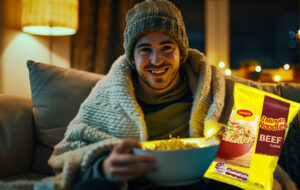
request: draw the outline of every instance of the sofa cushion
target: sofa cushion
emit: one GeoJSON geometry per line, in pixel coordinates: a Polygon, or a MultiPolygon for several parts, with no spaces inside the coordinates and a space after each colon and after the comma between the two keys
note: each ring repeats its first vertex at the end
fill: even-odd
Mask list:
{"type": "Polygon", "coordinates": [[[290,176],[300,189],[300,145],[299,141],[300,137],[300,127],[299,118],[300,117],[296,118],[291,122],[290,127],[283,146],[279,159],[278,163],[290,176]]]}
{"type": "Polygon", "coordinates": [[[101,79],[103,75],[72,69],[67,69],[52,65],[34,62],[35,61],[28,61],[27,65],[29,72],[33,109],[33,113],[35,124],[35,128],[36,136],[39,142],[51,148],[53,148],[63,137],[68,124],[76,114],[82,101],[86,98],[97,81],[101,79]]]}
{"type": "Polygon", "coordinates": [[[22,173],[30,171],[33,150],[34,144],[33,121],[32,110],[32,105],[30,99],[26,98],[9,95],[0,94],[0,179],[3,178],[22,173]]]}
{"type": "Polygon", "coordinates": [[[49,177],[49,176],[44,174],[31,172],[27,172],[29,173],[24,173],[17,175],[7,178],[1,179],[2,180],[5,182],[15,182],[17,180],[40,180],[44,178],[49,177]]]}
{"type": "Polygon", "coordinates": [[[46,146],[40,143],[36,143],[35,148],[35,150],[33,154],[32,167],[33,168],[31,168],[33,172],[40,173],[47,175],[54,175],[53,171],[47,163],[47,162],[51,155],[53,151],[53,149],[46,146]]]}

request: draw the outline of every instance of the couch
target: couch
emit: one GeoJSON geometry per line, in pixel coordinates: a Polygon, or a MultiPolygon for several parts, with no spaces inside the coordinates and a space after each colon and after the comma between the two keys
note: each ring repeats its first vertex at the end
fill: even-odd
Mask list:
{"type": "MultiPolygon", "coordinates": [[[[45,177],[53,175],[53,173],[47,164],[47,161],[51,154],[54,146],[62,139],[67,125],[76,114],[82,101],[86,98],[97,81],[102,79],[103,75],[72,69],[66,69],[55,66],[32,61],[28,61],[27,65],[29,73],[31,90],[32,94],[31,99],[8,95],[0,95],[0,181],[11,181],[19,179],[41,179],[45,177]]],[[[286,170],[299,187],[300,179],[300,130],[298,117],[291,124],[291,128],[289,132],[279,160],[280,165],[286,170]]]]}
{"type": "Polygon", "coordinates": [[[81,103],[87,96],[97,81],[101,79],[103,75],[90,73],[73,69],[65,69],[52,65],[28,61],[27,65],[29,73],[32,99],[8,95],[0,95],[0,180],[33,179],[38,179],[54,174],[46,163],[52,152],[53,148],[63,137],[67,125],[77,112],[81,103]]]}

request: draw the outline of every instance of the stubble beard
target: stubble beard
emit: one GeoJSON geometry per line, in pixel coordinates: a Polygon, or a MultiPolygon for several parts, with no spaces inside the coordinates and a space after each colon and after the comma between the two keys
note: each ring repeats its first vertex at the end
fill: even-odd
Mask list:
{"type": "MultiPolygon", "coordinates": [[[[172,80],[170,80],[168,84],[164,87],[160,88],[154,88],[144,75],[142,75],[138,74],[140,79],[150,88],[154,90],[163,90],[167,88],[172,84],[179,72],[179,70],[173,75],[172,76],[172,80]]],[[[156,79],[155,78],[155,83],[160,83],[164,81],[160,78],[156,79]]]]}

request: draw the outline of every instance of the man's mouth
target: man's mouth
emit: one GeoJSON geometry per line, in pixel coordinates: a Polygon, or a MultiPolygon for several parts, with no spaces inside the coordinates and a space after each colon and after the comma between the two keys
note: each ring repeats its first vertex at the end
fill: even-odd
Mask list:
{"type": "Polygon", "coordinates": [[[149,72],[152,74],[159,75],[164,73],[169,69],[167,68],[160,68],[158,69],[148,69],[148,73],[149,72]]]}

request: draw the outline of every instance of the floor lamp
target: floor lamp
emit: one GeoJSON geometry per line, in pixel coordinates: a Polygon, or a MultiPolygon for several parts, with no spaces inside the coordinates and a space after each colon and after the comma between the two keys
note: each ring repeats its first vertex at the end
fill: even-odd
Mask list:
{"type": "Polygon", "coordinates": [[[78,28],[78,0],[22,0],[22,30],[27,33],[38,35],[49,36],[50,61],[52,65],[52,55],[51,57],[53,42],[53,36],[62,36],[71,35],[75,34],[78,28]]]}

